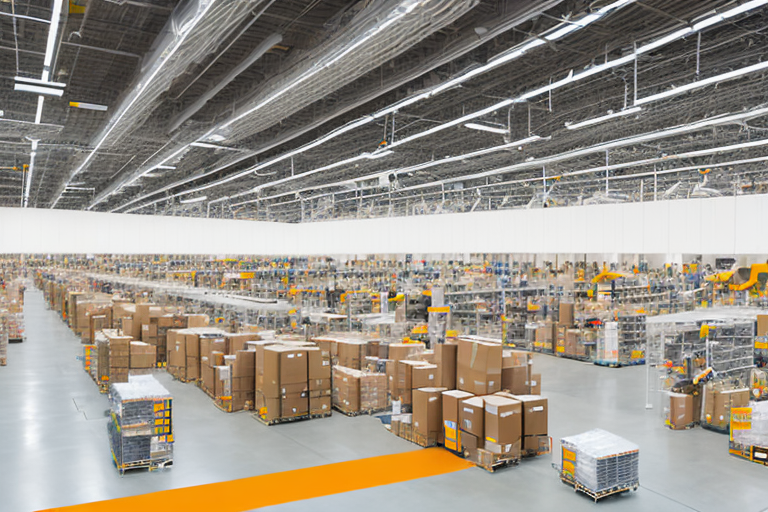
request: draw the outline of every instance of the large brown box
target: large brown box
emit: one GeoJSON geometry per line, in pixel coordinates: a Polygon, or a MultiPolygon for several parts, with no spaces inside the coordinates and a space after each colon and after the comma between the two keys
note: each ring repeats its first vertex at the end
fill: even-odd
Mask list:
{"type": "Polygon", "coordinates": [[[475,340],[459,339],[457,358],[457,388],[478,395],[491,394],[501,389],[502,357],[502,348],[500,344],[475,340]]]}
{"type": "Polygon", "coordinates": [[[217,361],[213,354],[215,352],[222,354],[228,354],[227,340],[223,338],[218,338],[202,337],[200,340],[200,358],[207,358],[210,366],[215,366],[217,361]]]}
{"type": "Polygon", "coordinates": [[[747,407],[749,403],[750,395],[749,389],[745,388],[744,389],[728,390],[716,390],[708,393],[705,402],[705,420],[708,424],[722,428],[726,428],[730,422],[730,412],[731,408],[740,407],[747,407]]]}
{"type": "Polygon", "coordinates": [[[337,340],[338,360],[338,364],[345,367],[360,370],[367,354],[367,343],[363,341],[353,340],[337,340]]]}
{"type": "Polygon", "coordinates": [[[472,434],[484,440],[484,399],[476,396],[462,401],[459,405],[459,425],[461,430],[472,434]]]}
{"type": "Polygon", "coordinates": [[[442,425],[442,393],[446,388],[428,387],[413,390],[413,430],[417,433],[426,441],[430,442],[433,440],[439,444],[443,444],[442,425]]]}
{"type": "Polygon", "coordinates": [[[461,444],[459,422],[459,410],[461,402],[466,399],[475,396],[470,393],[458,390],[450,390],[442,392],[442,404],[443,426],[442,431],[444,439],[444,446],[448,449],[457,452],[461,452],[461,444]]]}
{"type": "Polygon", "coordinates": [[[529,385],[530,389],[529,393],[533,395],[541,395],[541,374],[532,373],[530,380],[527,384],[529,385]]]}
{"type": "Polygon", "coordinates": [[[311,391],[324,390],[328,390],[332,389],[331,379],[309,379],[308,384],[309,390],[311,391]]]}
{"type": "Polygon", "coordinates": [[[192,328],[203,327],[207,327],[209,324],[209,317],[204,314],[191,314],[185,315],[187,318],[187,327],[192,328]]]}
{"type": "Polygon", "coordinates": [[[261,390],[267,398],[275,398],[284,394],[282,390],[287,386],[293,384],[302,384],[306,386],[308,381],[307,372],[307,354],[306,350],[275,345],[264,348],[263,355],[264,380],[261,390]]]}
{"type": "Polygon", "coordinates": [[[233,366],[233,378],[248,378],[251,382],[251,390],[253,387],[255,372],[255,358],[256,352],[243,350],[238,350],[235,354],[236,357],[233,366]]]}
{"type": "Polygon", "coordinates": [[[562,302],[562,300],[559,304],[559,324],[566,326],[572,326],[574,323],[574,303],[570,302],[562,302]]]}
{"type": "Polygon", "coordinates": [[[491,395],[483,398],[485,405],[484,425],[486,442],[495,443],[501,445],[506,445],[516,443],[522,438],[522,405],[519,401],[504,397],[491,395]]]}
{"type": "Polygon", "coordinates": [[[437,344],[434,349],[435,355],[435,363],[438,367],[438,375],[436,385],[450,389],[455,389],[456,385],[457,357],[457,352],[458,346],[451,344],[437,344]]]}
{"type": "Polygon", "coordinates": [[[388,355],[387,359],[391,359],[397,361],[409,359],[411,356],[424,351],[426,347],[424,343],[390,343],[388,350],[388,355]]]}
{"type": "Polygon", "coordinates": [[[238,351],[246,349],[246,342],[258,339],[258,336],[254,333],[228,333],[224,335],[224,336],[227,341],[227,346],[230,354],[234,354],[238,351]]]}
{"type": "Polygon", "coordinates": [[[410,405],[412,398],[412,391],[413,387],[412,382],[413,368],[429,364],[421,361],[413,361],[401,360],[397,362],[396,379],[395,386],[392,392],[392,396],[393,400],[400,400],[403,405],[410,405]]]}
{"type": "Polygon", "coordinates": [[[523,436],[548,435],[548,402],[547,398],[536,395],[513,395],[510,397],[522,402],[523,416],[523,436]]]}
{"type": "Polygon", "coordinates": [[[200,377],[203,389],[211,396],[215,391],[215,368],[206,364],[202,364],[200,368],[200,377]]]}
{"type": "Polygon", "coordinates": [[[513,394],[529,394],[531,391],[528,382],[528,367],[524,366],[514,366],[516,367],[502,368],[502,380],[501,389],[506,390],[513,394]]]}
{"type": "Polygon", "coordinates": [[[468,460],[475,463],[479,462],[478,449],[484,449],[485,447],[484,438],[462,430],[461,435],[461,441],[462,451],[466,453],[468,460]]]}
{"type": "Polygon", "coordinates": [[[431,364],[425,364],[425,365],[414,367],[412,368],[411,387],[412,389],[436,387],[439,375],[439,371],[437,365],[431,364]]]}
{"type": "Polygon", "coordinates": [[[669,421],[670,425],[676,428],[680,428],[685,427],[694,422],[693,397],[690,395],[678,393],[669,393],[670,401],[669,421]]]}
{"type": "Polygon", "coordinates": [[[531,452],[544,453],[550,449],[548,436],[524,436],[523,439],[523,443],[522,448],[527,452],[531,452]]]}
{"type": "Polygon", "coordinates": [[[309,397],[304,393],[292,393],[282,397],[281,402],[281,417],[287,418],[305,415],[309,413],[309,397]]]}
{"type": "Polygon", "coordinates": [[[317,379],[331,379],[331,366],[329,354],[323,352],[320,348],[314,347],[307,348],[308,375],[308,379],[312,380],[317,379]]]}
{"type": "Polygon", "coordinates": [[[768,336],[768,315],[757,315],[757,329],[756,336],[760,337],[763,336],[768,336]]]}
{"type": "Polygon", "coordinates": [[[153,346],[146,343],[134,341],[130,343],[130,354],[129,367],[132,369],[139,369],[154,368],[156,365],[156,347],[153,346]]]}
{"type": "Polygon", "coordinates": [[[325,413],[330,412],[331,408],[331,395],[324,395],[326,396],[311,397],[310,395],[309,402],[309,414],[321,414],[325,413]]]}

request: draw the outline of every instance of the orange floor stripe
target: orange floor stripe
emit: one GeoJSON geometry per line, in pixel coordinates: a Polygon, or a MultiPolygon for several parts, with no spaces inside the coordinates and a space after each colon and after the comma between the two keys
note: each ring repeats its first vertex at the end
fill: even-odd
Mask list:
{"type": "Polygon", "coordinates": [[[170,490],[112,500],[52,509],[43,512],[134,512],[142,510],[183,510],[187,512],[243,512],[257,508],[385,485],[463,470],[474,465],[440,448],[432,448],[390,455],[356,460],[224,482],[170,490]]]}

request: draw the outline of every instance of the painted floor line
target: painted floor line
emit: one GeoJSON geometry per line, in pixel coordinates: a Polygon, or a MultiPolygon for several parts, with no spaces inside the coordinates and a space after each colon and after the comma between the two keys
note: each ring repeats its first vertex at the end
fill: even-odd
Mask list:
{"type": "Polygon", "coordinates": [[[187,512],[243,512],[258,508],[386,485],[459,471],[469,468],[472,464],[440,448],[426,449],[307,468],[223,482],[170,490],[135,496],[52,509],[40,512],[134,512],[138,510],[183,510],[187,512]]]}

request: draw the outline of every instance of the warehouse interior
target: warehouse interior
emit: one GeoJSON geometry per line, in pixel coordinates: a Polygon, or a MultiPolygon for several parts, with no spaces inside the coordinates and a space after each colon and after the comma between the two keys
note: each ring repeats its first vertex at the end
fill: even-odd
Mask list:
{"type": "Polygon", "coordinates": [[[279,510],[516,508],[768,512],[768,248],[759,221],[768,214],[766,0],[1,0],[0,9],[0,434],[0,510],[14,512],[168,509],[231,512],[279,510]]]}

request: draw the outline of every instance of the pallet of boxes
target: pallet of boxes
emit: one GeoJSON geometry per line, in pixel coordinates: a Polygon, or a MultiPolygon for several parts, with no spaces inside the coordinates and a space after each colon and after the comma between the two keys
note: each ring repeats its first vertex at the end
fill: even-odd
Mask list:
{"type": "Polygon", "coordinates": [[[326,417],[331,415],[331,369],[330,354],[309,342],[270,340],[255,342],[255,418],[267,425],[271,425],[300,420],[326,417]]]}
{"type": "Polygon", "coordinates": [[[339,338],[330,340],[326,339],[318,344],[331,355],[332,367],[332,405],[334,409],[348,416],[355,416],[363,414],[372,414],[384,411],[388,406],[387,377],[385,373],[376,371],[378,357],[368,356],[370,350],[374,349],[378,352],[378,343],[363,339],[351,339],[339,338]]]}
{"type": "Polygon", "coordinates": [[[456,345],[450,344],[437,345],[433,354],[426,354],[434,360],[413,364],[419,353],[408,355],[412,359],[399,361],[396,366],[400,369],[393,378],[397,383],[393,396],[411,404],[412,414],[393,414],[390,428],[393,433],[423,446],[443,445],[447,449],[490,471],[518,463],[521,457],[538,455],[551,452],[551,443],[548,433],[548,404],[546,398],[532,394],[532,389],[540,393],[540,377],[533,374],[529,353],[502,349],[501,344],[486,340],[459,338],[456,345]]]}

